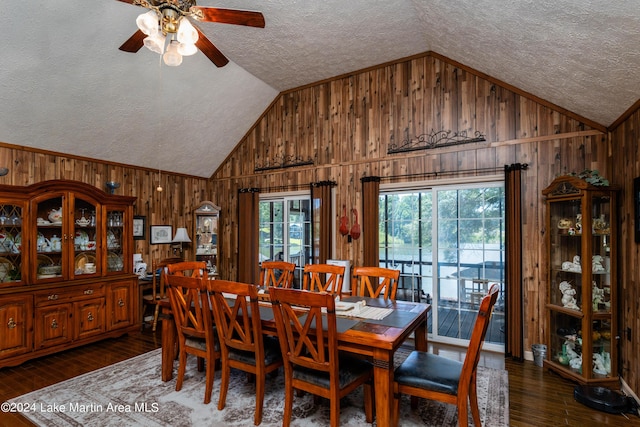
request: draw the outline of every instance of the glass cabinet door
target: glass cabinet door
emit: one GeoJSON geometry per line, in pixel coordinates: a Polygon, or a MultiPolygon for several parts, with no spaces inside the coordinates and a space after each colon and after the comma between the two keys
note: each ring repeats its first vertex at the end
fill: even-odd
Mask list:
{"type": "Polygon", "coordinates": [[[23,247],[22,246],[22,230],[23,210],[20,205],[8,204],[0,205],[0,284],[10,282],[18,282],[22,280],[23,247]]]}
{"type": "Polygon", "coordinates": [[[76,197],[73,204],[73,216],[72,220],[73,238],[73,277],[100,274],[100,262],[98,249],[101,243],[100,229],[98,221],[99,210],[96,203],[82,198],[76,197]]]}
{"type": "Polygon", "coordinates": [[[106,208],[106,236],[107,256],[106,265],[107,273],[121,272],[124,271],[124,244],[125,240],[124,229],[125,218],[126,212],[121,209],[106,208]]]}
{"type": "Polygon", "coordinates": [[[194,230],[195,238],[196,260],[206,262],[209,270],[209,274],[213,276],[217,275],[218,235],[218,224],[220,208],[211,202],[203,202],[194,212],[194,230]]]}
{"type": "Polygon", "coordinates": [[[548,207],[549,281],[547,313],[549,354],[545,364],[562,375],[584,383],[596,385],[617,382],[617,349],[615,304],[616,298],[616,277],[615,211],[616,189],[596,187],[574,177],[558,177],[543,193],[547,196],[548,207]]]}
{"type": "Polygon", "coordinates": [[[550,303],[567,309],[580,310],[582,303],[581,299],[582,291],[582,262],[581,258],[582,252],[582,228],[581,199],[550,203],[551,225],[550,235],[551,239],[551,247],[550,256],[552,276],[552,291],[550,295],[550,303]]]}
{"type": "Polygon", "coordinates": [[[30,263],[33,276],[38,281],[63,277],[68,255],[64,251],[63,240],[65,236],[63,225],[64,215],[68,214],[65,209],[66,196],[62,193],[53,193],[37,199],[34,205],[35,217],[31,219],[35,222],[35,236],[32,235],[31,259],[36,259],[35,263],[30,263]]]}

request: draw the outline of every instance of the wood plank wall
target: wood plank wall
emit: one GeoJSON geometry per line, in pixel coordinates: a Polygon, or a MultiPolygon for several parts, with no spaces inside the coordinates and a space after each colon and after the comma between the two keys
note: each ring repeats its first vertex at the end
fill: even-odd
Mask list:
{"type": "Polygon", "coordinates": [[[640,353],[640,267],[640,246],[635,241],[635,229],[637,222],[635,218],[633,190],[633,179],[640,176],[640,159],[638,155],[640,147],[640,110],[637,110],[611,132],[611,136],[613,156],[616,160],[611,175],[611,180],[622,188],[619,212],[620,224],[619,230],[621,238],[618,248],[620,255],[620,272],[619,276],[620,284],[619,320],[620,326],[620,367],[623,379],[637,395],[640,395],[640,367],[638,360],[640,353]]]}
{"type": "MultiPolygon", "coordinates": [[[[17,185],[28,185],[38,182],[55,179],[66,179],[80,181],[93,185],[101,190],[106,191],[105,183],[109,181],[121,182],[120,187],[113,193],[138,197],[133,214],[146,216],[146,240],[134,240],[136,253],[141,253],[150,270],[153,261],[168,257],[172,254],[170,245],[148,245],[149,225],[172,225],[174,229],[182,226],[192,230],[192,211],[201,201],[210,200],[212,196],[208,179],[168,173],[87,159],[36,150],[0,143],[0,167],[9,167],[9,174],[0,178],[0,184],[17,185]],[[158,184],[162,184],[163,192],[156,192],[158,184]]],[[[185,252],[185,258],[192,258],[193,249],[187,245],[185,252]]]]}
{"type": "MultiPolygon", "coordinates": [[[[544,219],[545,207],[541,192],[557,175],[596,168],[606,177],[609,171],[608,139],[605,128],[529,96],[518,90],[438,55],[426,54],[283,93],[272,104],[213,176],[215,200],[222,206],[220,271],[231,280],[237,275],[237,193],[240,188],[256,187],[263,189],[302,185],[321,180],[336,180],[336,206],[361,207],[362,197],[360,179],[364,176],[386,177],[413,174],[492,168],[502,169],[505,164],[526,163],[530,166],[524,174],[524,238],[526,242],[523,261],[525,310],[525,349],[529,350],[532,343],[543,342],[545,291],[547,284],[544,219]],[[387,155],[388,146],[433,130],[467,131],[471,136],[477,131],[485,135],[487,142],[405,154],[387,155]],[[285,156],[314,159],[314,165],[255,173],[254,168],[285,156]]],[[[336,230],[336,258],[345,258],[360,266],[362,258],[361,239],[349,243],[336,230]]],[[[340,208],[335,219],[337,229],[341,212],[340,208]]],[[[410,181],[399,177],[396,181],[410,181]]]]}

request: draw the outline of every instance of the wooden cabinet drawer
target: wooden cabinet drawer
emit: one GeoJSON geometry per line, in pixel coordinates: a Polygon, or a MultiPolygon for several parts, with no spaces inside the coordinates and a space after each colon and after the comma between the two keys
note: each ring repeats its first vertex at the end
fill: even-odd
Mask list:
{"type": "Polygon", "coordinates": [[[35,305],[36,307],[62,303],[67,302],[104,296],[104,284],[93,284],[75,286],[64,288],[58,288],[54,290],[43,291],[35,293],[35,305]]]}

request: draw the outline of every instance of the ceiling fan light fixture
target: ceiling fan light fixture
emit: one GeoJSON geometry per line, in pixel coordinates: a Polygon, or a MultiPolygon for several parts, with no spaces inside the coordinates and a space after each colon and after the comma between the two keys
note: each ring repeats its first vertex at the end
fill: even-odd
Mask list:
{"type": "Polygon", "coordinates": [[[164,51],[165,40],[165,36],[159,32],[154,35],[146,37],[143,41],[144,46],[153,52],[162,55],[164,51]]]}
{"type": "Polygon", "coordinates": [[[185,44],[190,44],[194,45],[198,40],[198,34],[196,30],[193,26],[189,21],[189,20],[183,17],[179,22],[179,27],[177,33],[177,39],[180,43],[185,44]]]}
{"type": "Polygon", "coordinates": [[[167,47],[166,51],[163,56],[164,63],[168,66],[179,66],[182,62],[182,55],[178,51],[178,46],[179,42],[176,40],[171,40],[169,45],[167,47]]]}
{"type": "Polygon", "coordinates": [[[138,27],[145,35],[150,36],[157,34],[160,31],[158,30],[159,24],[159,18],[156,12],[152,10],[147,12],[140,15],[136,18],[136,23],[138,27]]]}
{"type": "Polygon", "coordinates": [[[190,56],[196,53],[197,53],[198,50],[195,44],[185,43],[179,43],[178,50],[177,50],[180,55],[185,56],[190,56]]]}

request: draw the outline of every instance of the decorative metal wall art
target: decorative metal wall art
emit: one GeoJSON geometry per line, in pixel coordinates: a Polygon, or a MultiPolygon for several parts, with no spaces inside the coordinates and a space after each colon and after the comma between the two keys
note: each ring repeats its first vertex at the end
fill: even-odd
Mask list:
{"type": "Polygon", "coordinates": [[[263,164],[257,162],[254,171],[254,172],[295,167],[299,166],[312,165],[314,164],[314,160],[311,157],[306,160],[292,155],[284,155],[279,158],[275,158],[270,161],[268,160],[263,164]]]}
{"type": "Polygon", "coordinates": [[[408,138],[399,145],[391,144],[386,154],[391,154],[444,147],[469,143],[480,142],[486,141],[485,136],[476,130],[474,137],[467,136],[467,131],[456,132],[443,130],[439,131],[432,130],[431,132],[420,135],[413,139],[408,138]]]}

